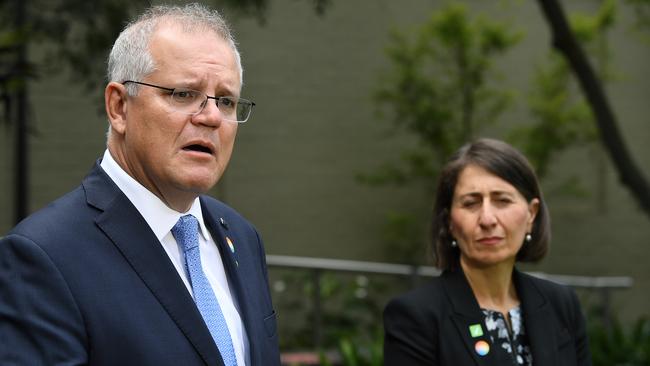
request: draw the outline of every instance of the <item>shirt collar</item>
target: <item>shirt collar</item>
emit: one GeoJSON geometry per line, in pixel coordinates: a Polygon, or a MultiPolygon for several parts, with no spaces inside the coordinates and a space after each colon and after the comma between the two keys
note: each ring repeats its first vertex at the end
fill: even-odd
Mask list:
{"type": "Polygon", "coordinates": [[[196,217],[199,223],[200,232],[204,239],[208,239],[209,235],[204,222],[200,202],[198,196],[193,202],[188,212],[182,213],[174,210],[169,207],[159,198],[128,174],[121,167],[113,158],[107,148],[100,164],[102,168],[126,196],[136,208],[148,224],[160,242],[163,237],[169,233],[180,217],[185,215],[190,214],[196,217]]]}

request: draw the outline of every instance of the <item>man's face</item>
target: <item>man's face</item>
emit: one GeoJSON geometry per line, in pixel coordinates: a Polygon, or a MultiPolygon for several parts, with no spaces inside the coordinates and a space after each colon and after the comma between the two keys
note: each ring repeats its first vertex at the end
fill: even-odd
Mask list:
{"type": "MultiPolygon", "coordinates": [[[[225,121],[213,100],[209,100],[204,109],[194,116],[175,111],[170,104],[170,93],[164,90],[145,86],[139,86],[138,96],[128,98],[126,106],[126,126],[123,138],[122,154],[127,172],[171,207],[179,210],[199,194],[207,191],[215,185],[223,173],[230,159],[238,123],[225,121]]],[[[213,96],[239,96],[241,81],[233,50],[228,43],[210,31],[186,33],[176,26],[161,25],[150,40],[150,51],[156,66],[155,71],[140,81],[169,88],[188,88],[198,90],[213,96]]]]}

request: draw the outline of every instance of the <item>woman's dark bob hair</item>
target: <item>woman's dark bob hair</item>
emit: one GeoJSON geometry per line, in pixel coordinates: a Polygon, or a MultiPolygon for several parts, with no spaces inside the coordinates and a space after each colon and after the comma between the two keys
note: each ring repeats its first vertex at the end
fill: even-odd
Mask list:
{"type": "Polygon", "coordinates": [[[517,254],[516,260],[523,262],[537,262],[545,256],[548,250],[550,239],[550,221],[548,211],[539,186],[535,173],[527,159],[516,149],[504,142],[498,140],[482,138],[465,145],[452,155],[444,167],[439,178],[433,215],[432,230],[432,243],[436,266],[442,270],[456,270],[459,266],[460,250],[456,247],[452,247],[451,243],[453,239],[449,231],[451,206],[458,178],[465,167],[472,165],[480,167],[511,184],[523,195],[528,202],[535,198],[539,198],[539,209],[534,222],[531,234],[532,240],[524,244],[517,254]]]}

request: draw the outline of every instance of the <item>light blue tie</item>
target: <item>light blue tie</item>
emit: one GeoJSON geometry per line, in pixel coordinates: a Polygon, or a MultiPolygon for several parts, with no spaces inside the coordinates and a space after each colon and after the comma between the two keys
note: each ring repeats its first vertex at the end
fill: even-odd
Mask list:
{"type": "Polygon", "coordinates": [[[220,352],[226,366],[237,366],[237,363],[232,341],[222,312],[217,299],[209,282],[203,271],[201,262],[198,237],[198,221],[193,215],[186,215],[181,217],[171,231],[177,242],[182,246],[185,256],[186,267],[194,295],[194,300],[220,352]]]}

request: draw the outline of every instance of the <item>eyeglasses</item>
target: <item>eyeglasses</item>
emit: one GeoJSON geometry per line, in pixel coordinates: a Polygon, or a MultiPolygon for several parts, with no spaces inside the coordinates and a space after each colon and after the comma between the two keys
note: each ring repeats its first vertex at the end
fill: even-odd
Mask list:
{"type": "Polygon", "coordinates": [[[183,88],[169,88],[142,82],[128,80],[121,83],[124,85],[130,83],[152,87],[167,91],[170,96],[170,104],[175,111],[190,115],[198,115],[205,107],[209,99],[214,99],[217,107],[223,116],[223,119],[228,121],[242,123],[246,122],[250,116],[253,107],[255,103],[249,100],[232,96],[220,96],[222,97],[209,96],[203,92],[191,89],[183,88]]]}

